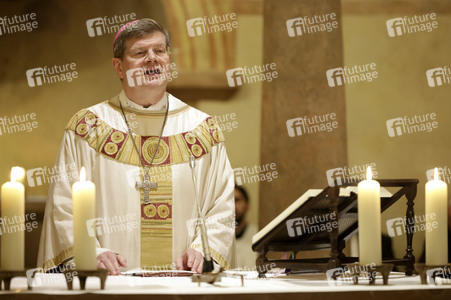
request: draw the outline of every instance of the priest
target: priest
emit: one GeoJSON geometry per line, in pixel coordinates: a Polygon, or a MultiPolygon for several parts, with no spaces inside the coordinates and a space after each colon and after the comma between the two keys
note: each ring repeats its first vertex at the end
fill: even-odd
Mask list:
{"type": "MultiPolygon", "coordinates": [[[[87,179],[95,183],[96,189],[96,219],[88,223],[88,232],[96,232],[98,268],[107,268],[112,276],[120,273],[120,268],[138,268],[154,270],[171,269],[202,271],[203,253],[201,238],[196,226],[198,215],[195,193],[206,221],[211,257],[216,264],[228,269],[234,265],[234,184],[233,173],[226,152],[223,135],[213,118],[181,101],[165,91],[170,76],[171,55],[169,34],[161,25],[152,19],[142,19],[126,24],[114,38],[112,64],[122,86],[120,93],[108,100],[77,112],[67,124],[62,143],[57,156],[56,165],[64,166],[72,164],[87,170],[87,179]],[[193,156],[195,165],[188,163],[193,156]]],[[[51,184],[47,201],[38,257],[38,266],[46,270],[62,267],[73,259],[73,225],[71,180],[51,184]]]]}

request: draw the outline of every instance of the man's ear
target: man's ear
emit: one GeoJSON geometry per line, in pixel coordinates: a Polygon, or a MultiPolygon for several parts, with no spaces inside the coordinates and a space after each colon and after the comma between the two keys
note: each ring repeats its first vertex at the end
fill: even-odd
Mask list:
{"type": "Polygon", "coordinates": [[[167,47],[167,54],[168,52],[169,61],[171,62],[172,55],[171,48],[169,47],[167,47]]]}
{"type": "Polygon", "coordinates": [[[245,207],[245,213],[247,213],[249,211],[250,207],[250,203],[248,202],[246,202],[246,207],[245,205],[246,209],[245,207]]]}
{"type": "Polygon", "coordinates": [[[114,70],[120,79],[122,79],[124,78],[122,70],[122,63],[121,59],[117,58],[112,58],[112,63],[114,70]]]}

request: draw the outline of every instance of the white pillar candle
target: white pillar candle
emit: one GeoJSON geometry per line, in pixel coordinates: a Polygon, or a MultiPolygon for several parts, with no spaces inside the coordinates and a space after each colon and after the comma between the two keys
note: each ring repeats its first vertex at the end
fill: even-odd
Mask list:
{"type": "Polygon", "coordinates": [[[0,228],[1,232],[1,269],[10,271],[15,270],[24,270],[24,258],[25,210],[25,191],[24,186],[21,182],[16,182],[16,179],[23,176],[23,169],[18,167],[13,167],[11,171],[11,181],[3,184],[1,188],[1,224],[0,228]]]}
{"type": "Polygon", "coordinates": [[[448,236],[447,232],[448,228],[448,219],[447,212],[448,208],[447,193],[447,184],[439,179],[437,168],[434,169],[434,179],[426,183],[425,190],[425,198],[426,228],[431,228],[431,230],[426,230],[426,248],[425,246],[426,262],[427,265],[438,265],[442,266],[448,264],[448,236]]]}
{"type": "Polygon", "coordinates": [[[74,242],[73,253],[74,251],[74,259],[77,269],[82,270],[97,270],[96,249],[96,240],[95,236],[90,236],[88,233],[88,226],[87,222],[95,218],[95,185],[91,182],[86,180],[86,172],[83,166],[80,172],[80,181],[73,184],[72,188],[73,210],[74,242]]]}
{"type": "Polygon", "coordinates": [[[371,168],[368,166],[367,173],[367,180],[361,181],[358,185],[358,219],[359,241],[359,263],[362,265],[373,264],[380,265],[382,264],[381,229],[381,212],[380,189],[380,184],[376,181],[372,180],[372,175],[371,168]]]}

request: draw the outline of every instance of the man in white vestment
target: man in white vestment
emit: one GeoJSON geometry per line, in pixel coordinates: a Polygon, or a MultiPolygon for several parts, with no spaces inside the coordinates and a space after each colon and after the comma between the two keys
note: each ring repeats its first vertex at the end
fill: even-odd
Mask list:
{"type": "MultiPolygon", "coordinates": [[[[74,164],[79,169],[86,167],[87,179],[93,182],[96,188],[96,217],[90,229],[96,231],[96,254],[99,268],[108,269],[111,275],[120,275],[120,268],[174,269],[202,272],[203,254],[200,233],[195,230],[197,214],[195,191],[198,197],[207,228],[210,250],[213,261],[226,269],[234,266],[234,184],[233,173],[227,156],[222,133],[212,117],[188,105],[166,92],[170,68],[171,53],[168,32],[152,19],[143,19],[126,24],[115,37],[113,67],[122,84],[122,91],[111,99],[77,112],[67,124],[62,143],[57,156],[56,165],[63,166],[74,164]],[[189,164],[191,156],[196,160],[194,166],[189,164]],[[191,166],[197,182],[194,187],[191,166]]],[[[72,181],[67,180],[51,184],[47,201],[38,257],[38,266],[48,270],[62,266],[73,259],[73,244],[72,181]]]]}

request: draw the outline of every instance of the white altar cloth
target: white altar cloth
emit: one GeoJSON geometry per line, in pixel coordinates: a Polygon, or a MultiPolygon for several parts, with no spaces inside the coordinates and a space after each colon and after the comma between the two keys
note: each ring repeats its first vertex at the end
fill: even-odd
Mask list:
{"type": "Polygon", "coordinates": [[[74,280],[74,291],[67,290],[64,274],[43,274],[37,273],[32,283],[33,290],[27,292],[27,278],[23,277],[14,278],[11,283],[11,292],[2,291],[0,294],[10,293],[55,294],[65,295],[70,294],[114,294],[118,295],[125,294],[193,295],[198,294],[259,294],[292,293],[354,292],[363,291],[400,291],[425,290],[446,289],[451,293],[451,280],[439,280],[439,284],[434,286],[426,284],[421,284],[419,276],[408,277],[401,273],[391,272],[388,285],[382,285],[382,278],[377,275],[376,285],[369,285],[367,280],[361,277],[359,285],[354,285],[349,282],[338,282],[328,281],[325,274],[285,275],[274,278],[257,278],[257,272],[242,272],[245,276],[244,286],[241,286],[241,280],[237,277],[223,278],[222,282],[215,285],[204,283],[199,287],[197,283],[193,283],[190,277],[155,277],[111,276],[107,278],[105,290],[100,290],[100,279],[93,277],[88,277],[85,291],[80,290],[78,278],[74,280]]]}

